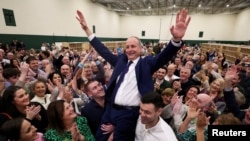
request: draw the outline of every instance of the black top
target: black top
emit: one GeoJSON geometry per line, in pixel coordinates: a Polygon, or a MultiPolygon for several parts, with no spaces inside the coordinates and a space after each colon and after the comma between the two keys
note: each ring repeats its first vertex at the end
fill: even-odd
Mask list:
{"type": "Polygon", "coordinates": [[[100,125],[99,125],[101,121],[104,111],[105,111],[103,107],[101,107],[93,98],[89,103],[84,106],[85,107],[81,109],[81,115],[86,117],[88,121],[88,124],[93,134],[95,135],[95,134],[97,130],[100,125]]]}

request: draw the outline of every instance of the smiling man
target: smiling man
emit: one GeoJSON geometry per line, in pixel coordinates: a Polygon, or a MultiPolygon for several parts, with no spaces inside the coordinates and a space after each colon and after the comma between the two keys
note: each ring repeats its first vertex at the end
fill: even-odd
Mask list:
{"type": "Polygon", "coordinates": [[[139,110],[140,98],[145,94],[153,90],[152,76],[154,72],[158,70],[162,66],[172,59],[172,58],[182,46],[184,42],[182,40],[187,28],[191,18],[186,14],[188,14],[186,8],[177,13],[175,26],[170,27],[170,31],[173,37],[164,50],[160,53],[155,56],[147,56],[143,58],[140,56],[142,51],[142,44],[139,38],[134,36],[129,37],[126,42],[125,53],[118,56],[113,54],[108,48],[103,45],[100,41],[90,30],[88,26],[82,13],[78,9],[77,14],[77,18],[82,28],[85,32],[91,44],[98,53],[108,62],[115,67],[111,77],[107,88],[106,99],[105,111],[104,115],[102,119],[101,125],[114,125],[114,132],[104,128],[99,128],[96,135],[96,140],[101,141],[106,141],[110,136],[113,136],[113,140],[126,141],[134,141],[136,124],[139,114],[139,110]]]}
{"type": "Polygon", "coordinates": [[[177,141],[176,135],[175,134],[173,130],[160,116],[162,112],[162,109],[164,105],[163,101],[160,95],[156,92],[150,92],[142,97],[140,107],[140,114],[139,118],[137,122],[136,130],[136,134],[135,141],[177,141]]]}

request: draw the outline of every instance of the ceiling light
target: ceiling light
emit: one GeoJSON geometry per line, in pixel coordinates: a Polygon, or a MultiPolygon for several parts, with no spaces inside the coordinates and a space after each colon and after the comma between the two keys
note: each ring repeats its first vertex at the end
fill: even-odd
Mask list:
{"type": "Polygon", "coordinates": [[[201,7],[201,4],[199,4],[198,7],[201,7]]]}
{"type": "Polygon", "coordinates": [[[229,7],[231,5],[227,4],[226,7],[229,7]]]}

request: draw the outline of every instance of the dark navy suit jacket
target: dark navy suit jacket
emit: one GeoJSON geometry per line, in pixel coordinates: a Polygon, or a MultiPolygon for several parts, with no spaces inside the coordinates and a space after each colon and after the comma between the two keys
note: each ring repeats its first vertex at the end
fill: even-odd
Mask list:
{"type": "MultiPolygon", "coordinates": [[[[143,58],[140,58],[135,68],[136,74],[136,80],[138,85],[138,89],[140,93],[142,96],[147,93],[154,90],[152,78],[152,74],[157,70],[164,65],[168,63],[181,47],[176,47],[170,42],[169,42],[166,48],[160,53],[155,56],[155,57],[151,56],[147,56],[143,58]]],[[[94,38],[90,43],[99,54],[114,67],[113,73],[110,79],[107,90],[106,97],[106,103],[108,104],[112,103],[111,98],[112,93],[116,83],[117,78],[126,66],[128,61],[126,54],[116,55],[112,54],[112,52],[100,42],[100,40],[95,37],[94,38]]],[[[108,105],[111,106],[113,105],[108,105]]],[[[108,123],[108,118],[107,121],[108,123]]]]}

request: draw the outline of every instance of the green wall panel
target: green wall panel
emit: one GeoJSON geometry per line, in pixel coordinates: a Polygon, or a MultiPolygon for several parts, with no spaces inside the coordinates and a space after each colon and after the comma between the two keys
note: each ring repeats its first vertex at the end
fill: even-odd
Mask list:
{"type": "MultiPolygon", "coordinates": [[[[11,43],[13,39],[15,39],[19,41],[23,41],[26,46],[27,49],[33,48],[36,49],[40,49],[41,45],[43,42],[50,43],[50,44],[56,42],[86,42],[88,41],[87,37],[83,37],[65,36],[54,36],[36,35],[31,35],[13,34],[0,34],[0,42],[2,42],[4,44],[9,44],[11,43]]],[[[249,45],[249,41],[216,41],[216,43],[233,44],[249,45]]],[[[209,41],[205,40],[185,40],[186,44],[193,45],[202,43],[206,43],[209,41]]],[[[98,38],[102,41],[126,41],[126,38],[106,38],[100,37],[98,38]]],[[[141,39],[143,43],[149,42],[156,43],[160,40],[156,39],[141,39]]]]}

